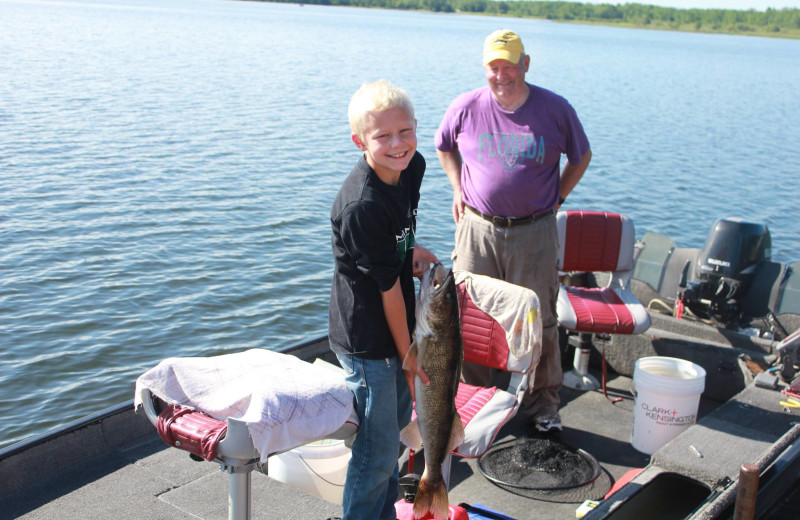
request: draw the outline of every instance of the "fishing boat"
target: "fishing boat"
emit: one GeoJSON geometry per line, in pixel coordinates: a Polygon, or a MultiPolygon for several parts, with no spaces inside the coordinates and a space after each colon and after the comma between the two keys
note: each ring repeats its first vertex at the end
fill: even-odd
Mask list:
{"type": "MultiPolygon", "coordinates": [[[[703,248],[680,248],[667,236],[646,232],[638,241],[630,289],[650,310],[650,326],[643,334],[579,334],[562,331],[564,372],[578,370],[600,384],[561,388],[563,432],[557,436],[539,434],[515,418],[501,429],[488,453],[510,453],[509,465],[520,464],[531,473],[543,470],[520,458],[527,447],[542,439],[564,445],[594,467],[590,477],[573,485],[520,484],[492,473],[484,458],[452,458],[449,485],[450,503],[473,507],[471,518],[508,518],[665,519],[669,518],[724,519],[750,512],[755,519],[800,518],[800,425],[800,402],[791,396],[800,324],[800,265],[771,262],[767,227],[737,219],[722,219],[714,225],[703,248]],[[638,360],[653,358],[682,359],[704,369],[705,382],[695,422],[649,455],[633,447],[638,360]],[[577,355],[587,349],[588,357],[577,355]]],[[[342,506],[269,476],[269,465],[248,464],[247,479],[234,486],[237,470],[228,464],[203,460],[163,442],[142,406],[136,411],[132,400],[0,450],[0,518],[98,518],[223,519],[233,515],[241,496],[234,496],[234,488],[247,493],[246,516],[256,519],[325,518],[340,515],[342,506]]],[[[336,363],[324,336],[290,347],[282,353],[308,361],[320,360],[336,363]]],[[[572,274],[570,283],[603,286],[607,276],[599,273],[572,274]]],[[[415,457],[403,472],[422,473],[422,457],[415,457]]]]}

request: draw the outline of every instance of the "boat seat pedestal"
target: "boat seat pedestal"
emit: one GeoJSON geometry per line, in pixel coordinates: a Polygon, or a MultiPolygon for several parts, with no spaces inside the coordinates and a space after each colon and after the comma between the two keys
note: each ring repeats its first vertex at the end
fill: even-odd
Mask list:
{"type": "MultiPolygon", "coordinates": [[[[160,437],[169,445],[189,452],[193,458],[217,462],[220,466],[221,470],[229,474],[229,520],[250,520],[252,512],[252,472],[259,463],[260,455],[253,443],[247,423],[230,417],[225,423],[194,409],[167,404],[152,395],[148,389],[142,387],[141,394],[142,407],[151,423],[157,428],[160,437]],[[177,415],[179,419],[173,420],[168,419],[177,415]],[[156,411],[157,404],[161,412],[156,411]]],[[[356,433],[358,426],[349,420],[327,438],[342,439],[349,439],[356,433]]]]}

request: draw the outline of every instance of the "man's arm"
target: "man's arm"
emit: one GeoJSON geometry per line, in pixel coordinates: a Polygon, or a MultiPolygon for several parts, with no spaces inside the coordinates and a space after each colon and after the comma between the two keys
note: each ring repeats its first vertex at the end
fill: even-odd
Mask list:
{"type": "Polygon", "coordinates": [[[461,184],[461,173],[462,161],[458,150],[448,151],[442,151],[437,149],[437,154],[442,167],[447,175],[453,189],[453,199],[452,210],[454,221],[458,223],[464,212],[464,204],[462,199],[461,184]]]}
{"type": "Polygon", "coordinates": [[[560,188],[560,192],[559,194],[561,199],[566,199],[581,179],[589,165],[592,155],[591,150],[587,150],[583,155],[579,163],[573,164],[567,161],[561,173],[560,188]]]}
{"type": "MultiPolygon", "coordinates": [[[[382,302],[387,323],[394,341],[400,362],[403,363],[409,351],[411,340],[408,328],[405,304],[399,277],[391,289],[381,293],[382,302]]],[[[422,381],[426,385],[430,383],[429,379],[422,369],[418,370],[416,360],[412,359],[408,369],[403,370],[410,389],[412,400],[415,400],[414,375],[419,376],[422,381]]]]}

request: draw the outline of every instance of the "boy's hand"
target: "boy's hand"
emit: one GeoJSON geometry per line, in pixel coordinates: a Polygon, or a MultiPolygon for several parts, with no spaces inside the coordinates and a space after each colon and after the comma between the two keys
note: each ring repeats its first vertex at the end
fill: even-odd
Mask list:
{"type": "Polygon", "coordinates": [[[430,379],[422,368],[422,367],[418,365],[416,354],[416,349],[412,347],[406,354],[403,361],[403,372],[410,390],[412,402],[416,401],[415,392],[415,377],[419,377],[422,383],[427,386],[430,384],[430,379]]]}
{"type": "Polygon", "coordinates": [[[412,402],[416,402],[415,387],[415,377],[419,376],[420,379],[426,386],[430,384],[430,381],[424,371],[420,370],[419,372],[415,373],[408,370],[404,370],[404,374],[409,388],[412,402]]]}
{"type": "Polygon", "coordinates": [[[421,279],[425,271],[429,268],[431,263],[438,263],[439,261],[435,255],[427,249],[417,244],[416,244],[413,251],[413,275],[416,277],[421,279]]]}

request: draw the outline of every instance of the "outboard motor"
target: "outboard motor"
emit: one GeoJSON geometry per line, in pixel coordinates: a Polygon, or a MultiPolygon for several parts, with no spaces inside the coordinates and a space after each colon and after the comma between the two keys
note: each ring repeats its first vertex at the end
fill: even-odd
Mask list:
{"type": "Polygon", "coordinates": [[[699,257],[693,271],[692,281],[687,282],[690,265],[688,261],[683,273],[680,286],[684,288],[680,296],[684,304],[697,316],[713,320],[729,328],[738,328],[741,317],[740,304],[748,292],[758,263],[771,260],[771,237],[766,225],[748,222],[738,218],[727,218],[716,221],[707,237],[704,248],[699,257]]]}

